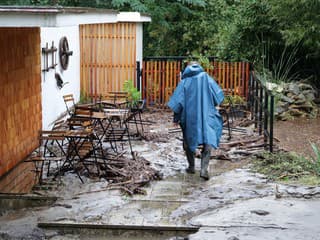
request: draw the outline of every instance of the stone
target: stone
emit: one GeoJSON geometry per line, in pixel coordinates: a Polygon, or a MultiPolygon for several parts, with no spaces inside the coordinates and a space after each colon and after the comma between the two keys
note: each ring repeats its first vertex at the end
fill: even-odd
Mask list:
{"type": "Polygon", "coordinates": [[[302,92],[307,100],[312,101],[314,101],[316,99],[315,94],[315,92],[307,90],[308,91],[304,91],[302,92]]]}
{"type": "Polygon", "coordinates": [[[270,214],[270,212],[263,210],[251,210],[253,211],[249,211],[252,213],[263,216],[270,214]]]}
{"type": "Polygon", "coordinates": [[[295,118],[289,114],[291,113],[285,112],[277,116],[277,119],[280,120],[285,121],[289,120],[293,120],[295,118]]]}
{"type": "Polygon", "coordinates": [[[280,99],[282,99],[280,100],[286,102],[290,103],[294,103],[294,99],[291,98],[286,96],[282,95],[280,99]]]}
{"type": "Polygon", "coordinates": [[[302,90],[313,90],[313,88],[310,84],[304,83],[300,83],[302,82],[298,83],[298,87],[302,90]]]}
{"type": "Polygon", "coordinates": [[[290,109],[286,112],[292,116],[301,117],[299,116],[304,116],[304,113],[301,111],[297,109],[290,109]]]}
{"type": "Polygon", "coordinates": [[[228,240],[240,240],[238,237],[232,236],[227,239],[228,240]]]}
{"type": "Polygon", "coordinates": [[[300,89],[298,85],[294,83],[289,83],[288,88],[288,90],[294,94],[295,95],[299,95],[300,91],[300,89]]]}
{"type": "Polygon", "coordinates": [[[275,108],[275,114],[277,115],[283,113],[289,109],[279,106],[275,108]]]}

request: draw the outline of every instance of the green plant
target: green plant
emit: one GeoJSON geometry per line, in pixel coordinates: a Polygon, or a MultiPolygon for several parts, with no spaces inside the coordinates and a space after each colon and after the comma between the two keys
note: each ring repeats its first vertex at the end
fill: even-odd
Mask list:
{"type": "Polygon", "coordinates": [[[80,98],[79,103],[88,103],[90,98],[88,94],[82,91],[80,93],[80,98]]]}
{"type": "Polygon", "coordinates": [[[320,176],[320,150],[318,146],[314,143],[312,143],[310,142],[312,148],[314,153],[314,157],[311,157],[312,162],[318,175],[320,176]]]}
{"type": "Polygon", "coordinates": [[[127,92],[128,94],[128,99],[130,103],[131,107],[136,105],[139,100],[141,99],[141,95],[140,93],[134,85],[133,81],[131,80],[126,80],[123,85],[123,91],[127,92]]]}
{"type": "Polygon", "coordinates": [[[293,70],[298,63],[298,59],[296,58],[299,47],[298,48],[299,44],[292,48],[285,46],[284,47],[280,46],[271,46],[270,41],[262,41],[261,54],[261,59],[258,59],[256,70],[256,73],[260,80],[265,84],[268,82],[279,84],[285,82],[290,82],[294,81],[298,79],[298,72],[294,72],[293,70]],[[273,54],[270,49],[276,49],[279,51],[280,55],[273,54]],[[275,59],[271,56],[276,55],[275,59]]]}
{"type": "Polygon", "coordinates": [[[214,68],[214,67],[210,61],[209,58],[201,54],[194,53],[193,56],[189,56],[185,61],[184,59],[184,63],[188,63],[194,61],[198,62],[202,67],[204,69],[207,71],[215,69],[214,68]]]}
{"type": "Polygon", "coordinates": [[[231,101],[232,104],[238,104],[240,105],[245,104],[245,99],[242,97],[238,95],[231,95],[227,97],[225,97],[224,102],[225,103],[227,104],[229,100],[230,101],[231,101]]]}
{"type": "Polygon", "coordinates": [[[314,143],[310,143],[312,148],[315,156],[310,158],[299,155],[292,152],[282,152],[273,153],[265,152],[260,155],[253,158],[253,170],[261,173],[265,175],[269,178],[273,180],[292,182],[298,183],[309,184],[318,184],[320,181],[320,149],[314,143]]]}

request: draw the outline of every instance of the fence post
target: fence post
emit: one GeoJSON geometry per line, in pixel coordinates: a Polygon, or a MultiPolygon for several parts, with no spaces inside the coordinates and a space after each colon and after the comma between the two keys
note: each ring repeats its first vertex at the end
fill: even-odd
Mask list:
{"type": "Polygon", "coordinates": [[[270,143],[269,141],[270,146],[269,151],[272,152],[273,152],[273,128],[274,112],[274,95],[271,95],[270,104],[270,124],[269,129],[270,127],[269,133],[270,137],[269,135],[270,141],[269,139],[270,143]]]}
{"type": "Polygon", "coordinates": [[[264,103],[264,131],[263,129],[264,135],[264,143],[266,148],[268,141],[268,137],[270,137],[268,131],[268,122],[269,118],[268,109],[268,104],[269,96],[267,90],[265,90],[264,103]]]}
{"type": "Polygon", "coordinates": [[[136,82],[137,90],[140,91],[141,89],[141,72],[140,65],[140,61],[136,61],[136,82]]]}
{"type": "Polygon", "coordinates": [[[263,83],[259,82],[260,87],[259,100],[259,113],[258,117],[259,127],[259,133],[261,136],[262,132],[262,127],[263,111],[263,99],[264,87],[263,89],[262,84],[263,83]]]}

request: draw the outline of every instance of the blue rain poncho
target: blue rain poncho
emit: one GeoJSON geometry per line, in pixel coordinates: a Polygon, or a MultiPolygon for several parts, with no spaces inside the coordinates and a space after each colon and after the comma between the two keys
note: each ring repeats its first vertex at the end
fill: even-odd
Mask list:
{"type": "Polygon", "coordinates": [[[186,67],[182,75],[182,79],[179,83],[169,101],[168,106],[174,111],[174,122],[180,122],[184,137],[184,139],[193,153],[199,144],[208,144],[215,148],[219,147],[219,142],[221,137],[223,124],[221,116],[215,107],[223,101],[224,97],[223,91],[213,79],[205,72],[201,66],[197,64],[193,64],[186,67]]]}

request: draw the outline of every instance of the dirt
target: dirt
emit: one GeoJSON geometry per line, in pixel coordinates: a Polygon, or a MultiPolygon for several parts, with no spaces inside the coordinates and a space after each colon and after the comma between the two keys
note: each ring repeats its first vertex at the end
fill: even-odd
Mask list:
{"type": "MultiPolygon", "coordinates": [[[[317,239],[320,234],[319,216],[320,208],[320,187],[291,186],[270,182],[265,176],[252,172],[248,166],[251,159],[247,156],[240,156],[230,153],[231,160],[211,159],[209,169],[211,178],[205,182],[199,178],[200,159],[196,158],[196,174],[186,174],[184,170],[187,165],[181,142],[181,133],[168,134],[168,130],[172,128],[172,112],[150,110],[144,114],[143,119],[153,123],[146,126],[146,140],[140,141],[134,141],[133,148],[163,174],[163,179],[159,181],[153,181],[145,189],[146,195],[135,195],[131,197],[122,194],[117,190],[107,190],[109,182],[105,180],[89,179],[85,178],[85,184],[81,183],[76,175],[70,172],[62,176],[56,183],[56,189],[46,191],[39,189],[36,193],[45,196],[59,196],[57,202],[51,206],[9,211],[0,217],[0,239],[94,239],[116,239],[92,235],[88,237],[76,233],[61,237],[60,231],[38,228],[38,223],[67,223],[110,224],[128,226],[136,224],[143,226],[148,224],[154,226],[165,224],[175,226],[199,226],[200,230],[196,233],[189,236],[189,240],[230,239],[253,240],[260,239],[271,240],[276,236],[280,240],[299,239],[317,239]],[[259,213],[266,213],[262,217],[259,213]]],[[[312,151],[309,142],[310,141],[320,144],[320,118],[311,120],[303,119],[287,122],[275,122],[275,137],[279,140],[276,144],[287,150],[309,155],[312,151]]],[[[232,142],[240,136],[245,139],[252,135],[245,136],[240,132],[234,132],[232,142]]],[[[224,133],[222,141],[226,141],[227,135],[224,133]]],[[[247,134],[252,133],[248,129],[247,134]]]]}
{"type": "Polygon", "coordinates": [[[311,142],[317,145],[316,146],[320,147],[320,117],[312,119],[301,118],[289,121],[279,121],[275,122],[274,129],[274,134],[276,142],[275,143],[281,148],[288,151],[292,151],[305,156],[315,156],[311,146],[311,142]]]}

